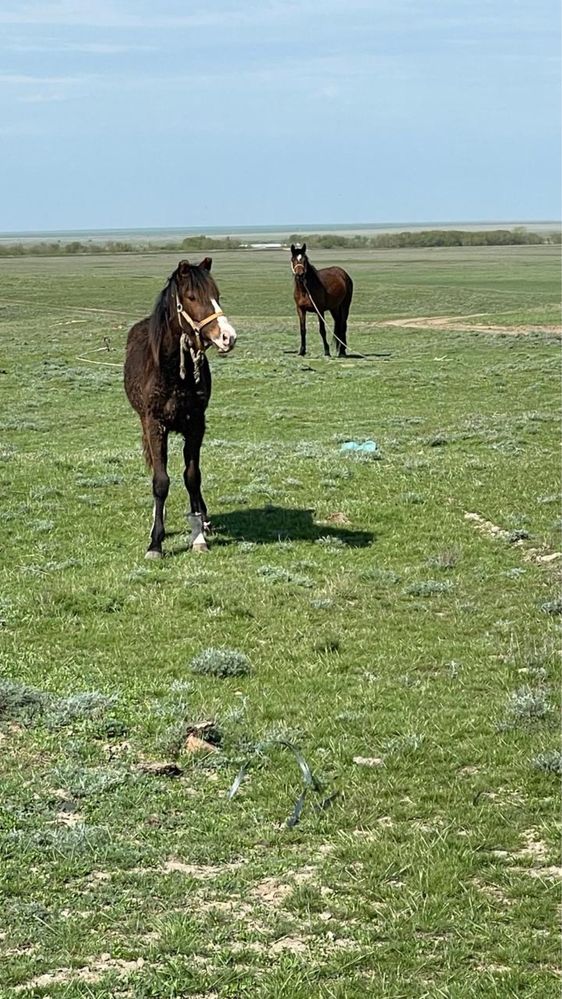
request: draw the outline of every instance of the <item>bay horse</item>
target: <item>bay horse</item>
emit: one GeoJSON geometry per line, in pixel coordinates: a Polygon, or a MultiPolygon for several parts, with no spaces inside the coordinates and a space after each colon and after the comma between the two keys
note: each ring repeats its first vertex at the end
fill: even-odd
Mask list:
{"type": "Polygon", "coordinates": [[[129,402],[141,419],[144,456],[153,476],[152,487],[154,500],[153,519],[146,558],[161,558],[164,536],[165,505],[170,482],[167,472],[167,446],[169,432],[183,435],[184,480],[190,503],[191,544],[194,551],[207,551],[205,535],[210,529],[207,509],[201,493],[200,451],[205,431],[205,414],[211,394],[211,373],[205,351],[212,344],[224,355],[235,346],[236,332],[220,308],[219,291],[210,273],[212,261],[206,257],[199,265],[192,265],[186,260],[181,260],[156,301],[152,314],[133,325],[128,334],[124,370],[124,386],[129,402]]]}
{"type": "Polygon", "coordinates": [[[314,312],[318,315],[320,336],[323,342],[325,356],[331,356],[326,336],[325,312],[330,311],[334,321],[334,335],[338,357],[345,357],[347,348],[347,321],[353,293],[353,282],[348,273],[338,266],[316,269],[306,255],[306,242],[301,247],[291,244],[291,267],[294,277],[294,298],[299,319],[301,340],[299,355],[303,357],[306,353],[306,312],[314,312]]]}

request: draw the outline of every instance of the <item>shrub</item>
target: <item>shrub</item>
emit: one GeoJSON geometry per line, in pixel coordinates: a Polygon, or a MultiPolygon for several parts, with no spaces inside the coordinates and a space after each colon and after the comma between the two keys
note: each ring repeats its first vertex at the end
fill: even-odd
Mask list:
{"type": "Polygon", "coordinates": [[[236,650],[210,647],[204,650],[192,659],[190,666],[192,672],[220,677],[237,676],[248,674],[251,669],[250,661],[244,654],[236,650]]]}
{"type": "Polygon", "coordinates": [[[521,721],[528,722],[544,719],[550,714],[552,707],[547,698],[548,690],[544,687],[534,689],[528,686],[524,686],[513,692],[508,699],[507,708],[508,714],[513,722],[521,721]]]}
{"type": "Polygon", "coordinates": [[[423,597],[447,593],[453,589],[453,583],[449,580],[444,581],[436,580],[426,580],[409,584],[404,591],[407,595],[423,597]]]}
{"type": "Polygon", "coordinates": [[[557,599],[552,601],[548,601],[542,604],[540,609],[545,613],[553,615],[558,615],[562,614],[562,599],[557,599]]]}
{"type": "Polygon", "coordinates": [[[54,701],[50,707],[48,712],[50,724],[54,727],[62,727],[87,718],[98,718],[102,716],[107,708],[115,704],[115,698],[96,691],[73,694],[54,701]]]}
{"type": "Polygon", "coordinates": [[[562,752],[559,750],[551,750],[540,753],[532,759],[532,763],[535,769],[545,772],[562,775],[562,752]]]}
{"type": "Polygon", "coordinates": [[[47,698],[43,692],[33,687],[6,679],[0,679],[0,719],[12,719],[24,716],[31,717],[44,709],[47,698]]]}

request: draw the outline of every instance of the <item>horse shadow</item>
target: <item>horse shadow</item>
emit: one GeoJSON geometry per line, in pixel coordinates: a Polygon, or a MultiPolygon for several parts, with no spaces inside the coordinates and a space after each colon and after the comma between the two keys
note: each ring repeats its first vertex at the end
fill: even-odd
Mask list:
{"type": "MultiPolygon", "coordinates": [[[[362,353],[355,353],[349,350],[343,358],[340,358],[335,355],[325,358],[327,361],[332,360],[356,360],[385,359],[393,356],[392,351],[362,353]]],[[[282,353],[286,355],[299,355],[298,349],[283,349],[282,353]]],[[[317,360],[323,360],[323,356],[310,355],[306,354],[306,359],[317,360]]]]}
{"type": "Polygon", "coordinates": [[[212,539],[213,546],[230,544],[242,541],[248,541],[260,544],[273,544],[281,541],[302,540],[314,542],[321,538],[337,538],[347,546],[357,548],[369,547],[375,539],[375,535],[369,531],[357,531],[347,527],[328,523],[320,525],[313,520],[314,510],[308,508],[298,509],[268,505],[263,507],[229,511],[217,514],[213,518],[213,525],[216,532],[212,539]]]}
{"type": "Polygon", "coordinates": [[[372,352],[363,354],[359,353],[348,352],[343,359],[367,360],[373,358],[377,358],[381,359],[388,358],[393,356],[392,352],[388,351],[382,352],[372,352]]]}

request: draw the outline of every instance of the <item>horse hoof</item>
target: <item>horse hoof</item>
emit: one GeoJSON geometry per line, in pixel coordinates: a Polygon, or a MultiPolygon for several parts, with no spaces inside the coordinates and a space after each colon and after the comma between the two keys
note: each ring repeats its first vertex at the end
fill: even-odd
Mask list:
{"type": "Polygon", "coordinates": [[[163,558],[163,552],[155,549],[149,549],[145,554],[145,558],[148,559],[154,560],[163,558]]]}
{"type": "Polygon", "coordinates": [[[188,515],[188,520],[191,527],[191,546],[194,551],[206,551],[208,550],[205,538],[203,517],[201,513],[188,515]]]}

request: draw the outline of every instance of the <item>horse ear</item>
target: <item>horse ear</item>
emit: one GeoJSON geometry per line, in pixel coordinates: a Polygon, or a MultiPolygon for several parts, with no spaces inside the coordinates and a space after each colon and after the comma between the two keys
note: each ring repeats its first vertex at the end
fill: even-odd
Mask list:
{"type": "Polygon", "coordinates": [[[303,243],[301,249],[301,253],[304,254],[306,253],[306,243],[303,243]]]}
{"type": "Polygon", "coordinates": [[[185,274],[189,270],[190,265],[188,260],[181,260],[178,265],[177,272],[181,275],[185,274]]]}
{"type": "Polygon", "coordinates": [[[205,257],[201,262],[199,266],[202,269],[209,271],[211,270],[212,262],[212,258],[208,257],[205,257]]]}
{"type": "Polygon", "coordinates": [[[291,254],[294,256],[296,252],[296,249],[295,244],[291,244],[291,254]]]}

